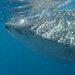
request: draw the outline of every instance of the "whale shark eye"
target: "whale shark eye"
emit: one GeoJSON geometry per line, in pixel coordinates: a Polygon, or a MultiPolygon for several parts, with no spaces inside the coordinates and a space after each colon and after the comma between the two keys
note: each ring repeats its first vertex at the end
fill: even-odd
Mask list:
{"type": "Polygon", "coordinates": [[[23,34],[22,33],[19,29],[18,33],[19,31],[19,34],[23,34]]]}
{"type": "Polygon", "coordinates": [[[15,30],[20,34],[22,34],[22,31],[18,29],[15,30]]]}

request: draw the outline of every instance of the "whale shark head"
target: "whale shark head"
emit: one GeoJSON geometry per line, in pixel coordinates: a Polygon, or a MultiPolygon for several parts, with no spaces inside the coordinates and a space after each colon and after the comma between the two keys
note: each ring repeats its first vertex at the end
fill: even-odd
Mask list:
{"type": "MultiPolygon", "coordinates": [[[[27,26],[30,26],[26,24],[26,19],[23,19],[23,18],[22,19],[18,19],[18,18],[17,19],[11,20],[8,23],[5,24],[5,27],[10,34],[14,35],[14,34],[19,34],[19,35],[23,34],[23,28],[24,30],[27,29],[27,26]],[[24,29],[24,28],[26,28],[24,29]]],[[[25,33],[25,32],[24,33],[25,33]]]]}
{"type": "Polygon", "coordinates": [[[37,17],[34,16],[25,18],[23,17],[14,17],[9,20],[5,25],[6,30],[12,35],[15,37],[19,36],[27,35],[31,33],[31,28],[34,24],[33,23],[38,19],[39,15],[35,16],[37,17]],[[16,36],[16,35],[17,35],[18,36],[16,36]]]}

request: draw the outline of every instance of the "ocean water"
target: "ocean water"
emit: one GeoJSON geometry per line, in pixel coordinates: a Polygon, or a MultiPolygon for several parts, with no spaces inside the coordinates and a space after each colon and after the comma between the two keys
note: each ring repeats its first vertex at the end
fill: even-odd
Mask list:
{"type": "MultiPolygon", "coordinates": [[[[0,0],[0,75],[75,75],[75,63],[68,63],[70,64],[55,62],[51,61],[45,57],[40,55],[37,53],[33,51],[32,51],[19,42],[10,35],[9,34],[4,27],[4,25],[6,22],[8,17],[9,17],[8,13],[11,13],[5,9],[9,7],[8,6],[9,4],[12,8],[15,4],[11,4],[3,1],[4,0],[0,0]]],[[[73,2],[71,2],[67,5],[70,6],[72,7],[70,8],[74,8],[75,3],[73,2]]]]}

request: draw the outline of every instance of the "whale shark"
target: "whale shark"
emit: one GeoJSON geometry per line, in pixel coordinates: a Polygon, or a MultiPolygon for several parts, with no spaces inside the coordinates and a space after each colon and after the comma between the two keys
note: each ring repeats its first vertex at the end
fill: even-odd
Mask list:
{"type": "MultiPolygon", "coordinates": [[[[38,52],[40,54],[45,56],[50,59],[54,61],[71,62],[75,62],[75,9],[54,9],[58,7],[59,7],[60,4],[66,3],[66,1],[68,2],[69,0],[45,0],[43,1],[48,1],[54,4],[49,10],[50,5],[46,8],[42,3],[43,7],[39,5],[39,1],[40,2],[44,0],[29,0],[27,1],[31,4],[28,5],[25,5],[12,8],[12,10],[19,10],[18,12],[12,13],[15,15],[13,16],[9,19],[5,25],[5,27],[10,34],[14,37],[20,41],[26,46],[32,50],[38,52]],[[28,11],[31,13],[27,13],[27,15],[21,13],[25,13],[26,9],[25,12],[23,9],[27,7],[28,9],[28,6],[29,6],[32,5],[32,8],[31,8],[26,11],[28,11]],[[37,11],[33,11],[36,10],[36,5],[37,3],[38,4],[37,8],[38,7],[37,11]],[[41,13],[39,12],[40,10],[41,12],[41,13]],[[37,13],[37,14],[34,13],[38,12],[37,13]],[[21,12],[22,9],[23,11],[21,12]],[[44,9],[46,10],[43,10],[44,9]],[[30,11],[31,9],[31,12],[30,11]]],[[[26,0],[17,0],[21,2],[26,2],[26,0]]],[[[44,4],[48,3],[49,2],[45,2],[44,4]]]]}

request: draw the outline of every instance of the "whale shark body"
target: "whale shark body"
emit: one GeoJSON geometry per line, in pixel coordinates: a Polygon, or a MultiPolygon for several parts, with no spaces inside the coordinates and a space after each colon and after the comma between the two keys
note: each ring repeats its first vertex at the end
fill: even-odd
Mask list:
{"type": "MultiPolygon", "coordinates": [[[[27,13],[27,17],[24,15],[13,16],[5,25],[5,27],[12,36],[13,36],[20,41],[26,46],[31,49],[41,54],[46,56],[46,57],[55,61],[58,61],[75,62],[75,10],[73,9],[55,9],[56,5],[58,8],[58,5],[64,3],[69,0],[63,0],[63,3],[62,0],[52,0],[55,1],[57,2],[54,2],[55,5],[51,7],[53,9],[48,9],[41,11],[42,12],[35,15],[33,15],[32,14],[36,12],[31,11],[31,14],[32,16],[31,17],[29,12],[29,17],[27,13]]],[[[19,10],[23,9],[24,6],[20,6],[22,7],[17,7],[13,8],[14,10],[18,9],[19,10]]],[[[28,2],[33,3],[33,1],[35,1],[35,3],[39,1],[39,0],[37,1],[38,0],[34,0],[32,1],[28,0],[28,2]]],[[[19,14],[20,14],[20,10],[19,12],[16,13],[19,14]]],[[[24,2],[27,0],[22,0],[24,2]]],[[[40,11],[40,10],[41,9],[37,10],[40,11]]],[[[22,13],[24,12],[25,14],[24,10],[22,13]]],[[[47,0],[50,1],[51,1],[51,0],[47,0]]],[[[39,8],[42,6],[38,7],[39,8]]],[[[36,8],[32,9],[33,10],[36,8]]],[[[20,0],[18,0],[20,1],[22,1],[20,0]]],[[[40,0],[41,1],[43,0],[40,0]]]]}

